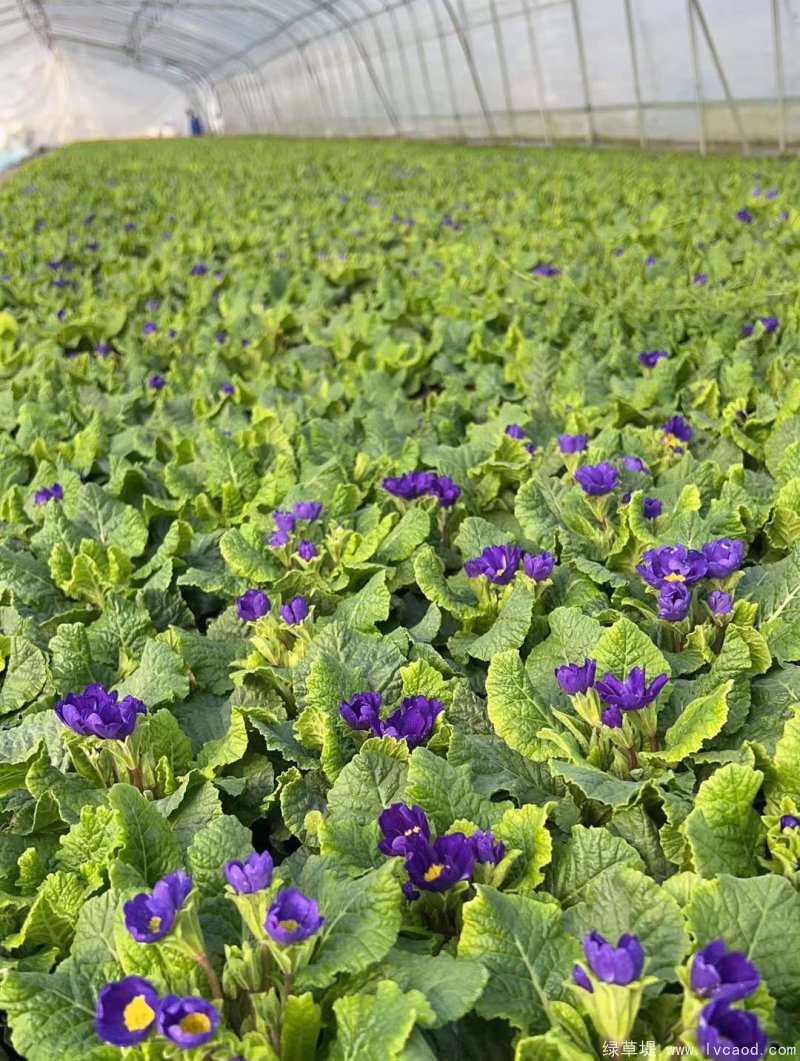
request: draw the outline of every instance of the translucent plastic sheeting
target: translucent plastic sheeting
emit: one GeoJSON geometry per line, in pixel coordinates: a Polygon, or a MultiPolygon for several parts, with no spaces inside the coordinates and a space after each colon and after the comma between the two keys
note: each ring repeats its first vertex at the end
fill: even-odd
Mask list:
{"type": "Polygon", "coordinates": [[[685,142],[705,148],[719,144],[772,148],[800,143],[800,0],[226,0],[0,0],[0,142],[58,143],[75,138],[185,133],[187,107],[199,111],[209,131],[336,135],[396,135],[588,141],[685,142]]]}

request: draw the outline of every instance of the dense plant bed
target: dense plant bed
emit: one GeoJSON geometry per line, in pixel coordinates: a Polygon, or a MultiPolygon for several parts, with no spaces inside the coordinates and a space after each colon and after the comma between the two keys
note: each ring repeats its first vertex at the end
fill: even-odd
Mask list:
{"type": "Polygon", "coordinates": [[[154,1061],[182,1056],[218,1061],[585,1060],[616,1054],[666,1058],[672,1046],[711,1056],[732,1043],[744,1057],[800,1040],[800,395],[796,296],[800,222],[790,203],[799,186],[794,164],[567,152],[237,140],[73,147],[24,168],[0,194],[0,682],[0,1000],[14,1051],[32,1061],[154,1061]]]}

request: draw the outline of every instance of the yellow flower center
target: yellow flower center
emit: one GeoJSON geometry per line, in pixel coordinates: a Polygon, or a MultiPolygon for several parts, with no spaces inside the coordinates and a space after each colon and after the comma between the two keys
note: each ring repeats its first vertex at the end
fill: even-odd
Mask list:
{"type": "Polygon", "coordinates": [[[293,932],[299,927],[299,923],[296,920],[290,919],[279,921],[279,924],[282,929],[287,932],[293,932]]]}
{"type": "Polygon", "coordinates": [[[409,836],[413,834],[416,834],[420,832],[420,826],[415,826],[405,831],[404,835],[409,836]]]}
{"type": "Polygon", "coordinates": [[[142,995],[137,995],[124,1007],[123,1018],[126,1029],[131,1032],[137,1032],[146,1028],[152,1023],[155,1017],[154,1011],[142,995]]]}
{"type": "Polygon", "coordinates": [[[160,930],[161,924],[162,919],[158,916],[154,916],[149,919],[148,926],[150,932],[156,932],[160,930]]]}
{"type": "Polygon", "coordinates": [[[682,574],[674,572],[664,577],[664,581],[669,582],[684,582],[686,577],[682,574]]]}
{"type": "Polygon", "coordinates": [[[182,1031],[188,1034],[195,1035],[205,1034],[211,1030],[211,1023],[209,1018],[206,1014],[199,1012],[193,1012],[188,1014],[179,1021],[179,1026],[182,1031]]]}
{"type": "Polygon", "coordinates": [[[672,447],[675,447],[680,445],[679,441],[673,433],[667,433],[664,437],[664,443],[672,447]]]}
{"type": "Polygon", "coordinates": [[[444,864],[432,864],[424,874],[423,879],[429,883],[439,878],[444,869],[444,864]]]}

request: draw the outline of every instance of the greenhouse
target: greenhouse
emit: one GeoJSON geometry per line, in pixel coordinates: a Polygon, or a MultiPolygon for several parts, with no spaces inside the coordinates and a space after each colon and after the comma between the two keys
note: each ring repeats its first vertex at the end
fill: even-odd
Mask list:
{"type": "Polygon", "coordinates": [[[0,0],[0,1061],[601,1061],[608,1057],[760,1058],[795,1055],[800,1044],[800,178],[800,2],[792,0],[0,0]]]}

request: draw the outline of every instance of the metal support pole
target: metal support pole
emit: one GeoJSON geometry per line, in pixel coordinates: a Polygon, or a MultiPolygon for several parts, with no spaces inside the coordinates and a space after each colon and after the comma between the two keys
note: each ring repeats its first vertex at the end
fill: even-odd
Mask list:
{"type": "Polygon", "coordinates": [[[452,71],[452,66],[443,28],[439,15],[440,5],[438,0],[429,0],[436,28],[436,34],[442,57],[442,64],[444,71],[451,103],[451,111],[460,133],[463,134],[463,122],[452,71]]]}
{"type": "Polygon", "coordinates": [[[537,90],[539,111],[542,125],[543,137],[547,146],[551,145],[553,141],[550,114],[545,102],[546,98],[544,85],[533,23],[533,13],[530,6],[530,0],[523,0],[523,8],[526,16],[528,40],[532,67],[537,90]]]}
{"type": "Polygon", "coordinates": [[[783,152],[786,148],[786,118],[785,85],[783,55],[780,17],[779,0],[772,0],[772,16],[773,44],[775,71],[777,107],[778,139],[779,150],[783,152]]]}
{"type": "Polygon", "coordinates": [[[496,49],[498,57],[505,106],[513,133],[516,133],[516,116],[512,97],[508,67],[503,38],[498,15],[496,0],[490,0],[490,8],[496,49]]]}
{"type": "Polygon", "coordinates": [[[637,49],[631,7],[631,0],[624,0],[627,30],[636,99],[638,132],[641,149],[646,146],[646,139],[644,127],[644,121],[637,49]]]}
{"type": "Polygon", "coordinates": [[[416,104],[415,95],[413,89],[413,79],[411,78],[405,46],[405,42],[402,37],[396,7],[392,6],[389,10],[394,33],[395,45],[400,62],[404,84],[410,104],[409,113],[413,115],[416,111],[416,104]]]}
{"type": "Polygon", "coordinates": [[[453,8],[450,0],[441,0],[442,5],[447,12],[460,45],[466,61],[488,131],[493,139],[496,135],[496,129],[492,115],[488,107],[482,84],[473,55],[470,43],[458,18],[453,8]]]}
{"type": "Polygon", "coordinates": [[[595,130],[593,117],[585,52],[578,6],[578,0],[570,0],[570,4],[575,34],[583,92],[587,123],[587,143],[593,143],[595,139],[595,130]]]}
{"type": "Polygon", "coordinates": [[[696,30],[694,18],[694,8],[691,0],[687,0],[687,11],[689,26],[691,53],[694,80],[695,84],[695,96],[698,121],[699,150],[703,156],[707,153],[706,121],[701,79],[699,65],[696,30]]]}
{"type": "Polygon", "coordinates": [[[737,128],[745,155],[749,152],[749,145],[739,109],[734,99],[712,36],[702,8],[700,0],[691,0],[697,15],[719,79],[727,102],[737,128]]]}
{"type": "Polygon", "coordinates": [[[393,106],[383,87],[382,83],[378,77],[368,52],[355,31],[351,30],[350,35],[363,62],[375,90],[381,102],[393,128],[395,134],[400,133],[400,126],[398,118],[393,106]]]}
{"type": "Polygon", "coordinates": [[[422,80],[429,113],[433,120],[436,115],[436,103],[432,88],[426,55],[417,15],[415,0],[407,4],[407,9],[411,22],[417,54],[422,76],[422,80]]]}

